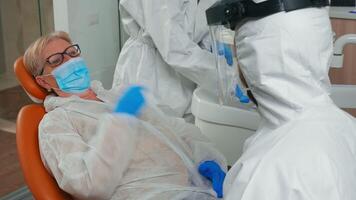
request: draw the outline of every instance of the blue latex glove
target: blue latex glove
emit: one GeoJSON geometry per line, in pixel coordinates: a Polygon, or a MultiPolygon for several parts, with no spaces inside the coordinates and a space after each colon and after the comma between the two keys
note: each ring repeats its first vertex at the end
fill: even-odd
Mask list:
{"type": "Polygon", "coordinates": [[[245,95],[239,86],[240,85],[236,85],[235,90],[235,96],[239,99],[241,103],[249,103],[250,101],[249,97],[245,95]]]}
{"type": "Polygon", "coordinates": [[[228,65],[231,66],[233,65],[233,60],[232,51],[229,45],[225,43],[217,42],[218,54],[220,55],[224,55],[225,58],[228,65]]]}
{"type": "Polygon", "coordinates": [[[226,174],[221,168],[215,161],[205,161],[199,165],[199,169],[198,169],[200,174],[211,181],[213,186],[214,191],[217,193],[217,197],[219,198],[223,198],[223,184],[225,177],[226,174]]]}
{"type": "Polygon", "coordinates": [[[119,113],[124,113],[129,114],[135,116],[137,116],[145,104],[145,100],[142,91],[144,88],[140,86],[132,86],[128,88],[127,88],[119,99],[115,109],[114,108],[114,112],[119,113]]]}

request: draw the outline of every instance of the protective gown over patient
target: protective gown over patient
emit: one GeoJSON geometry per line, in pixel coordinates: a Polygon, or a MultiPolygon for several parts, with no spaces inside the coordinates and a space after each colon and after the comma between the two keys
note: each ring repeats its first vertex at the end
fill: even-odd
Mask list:
{"type": "Polygon", "coordinates": [[[165,116],[151,101],[152,97],[147,93],[147,105],[138,118],[125,114],[111,113],[121,92],[122,88],[117,88],[107,91],[97,82],[93,82],[91,87],[101,101],[95,101],[82,99],[76,96],[65,98],[48,96],[44,103],[47,113],[41,122],[39,128],[39,142],[41,154],[44,164],[57,181],[60,188],[69,193],[78,199],[148,199],[152,200],[181,199],[215,199],[217,194],[212,190],[210,182],[199,175],[197,168],[200,163],[207,160],[214,160],[226,169],[225,159],[204,136],[200,134],[199,130],[191,124],[187,124],[183,119],[178,119],[165,116]]]}

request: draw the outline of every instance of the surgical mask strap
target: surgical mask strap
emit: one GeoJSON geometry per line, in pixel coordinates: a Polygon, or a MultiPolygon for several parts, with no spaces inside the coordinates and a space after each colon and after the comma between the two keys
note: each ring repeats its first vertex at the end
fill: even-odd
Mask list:
{"type": "MultiPolygon", "coordinates": [[[[54,92],[57,90],[60,90],[60,88],[56,87],[49,87],[51,88],[46,90],[49,92],[55,91],[54,92]]],[[[51,74],[47,74],[45,75],[39,75],[42,77],[53,76],[53,77],[55,76],[51,74]]]]}

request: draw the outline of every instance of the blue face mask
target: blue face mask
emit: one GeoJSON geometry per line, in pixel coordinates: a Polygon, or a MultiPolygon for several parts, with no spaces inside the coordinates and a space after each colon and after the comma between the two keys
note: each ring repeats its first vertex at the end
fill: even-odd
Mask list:
{"type": "Polygon", "coordinates": [[[55,78],[59,88],[63,91],[67,93],[81,93],[87,90],[90,86],[90,78],[88,69],[82,57],[76,57],[78,58],[73,58],[54,69],[51,73],[54,77],[55,78]]]}

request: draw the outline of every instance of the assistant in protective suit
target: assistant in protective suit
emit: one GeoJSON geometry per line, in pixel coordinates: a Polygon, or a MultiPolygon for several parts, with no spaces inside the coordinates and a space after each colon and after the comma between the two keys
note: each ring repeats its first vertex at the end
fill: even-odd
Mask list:
{"type": "Polygon", "coordinates": [[[60,188],[70,194],[76,199],[103,199],[124,200],[129,199],[166,200],[197,199],[212,200],[222,196],[222,185],[226,170],[226,162],[220,152],[215,149],[214,145],[201,134],[198,128],[180,118],[168,117],[155,106],[154,99],[147,90],[140,86],[121,86],[106,91],[98,81],[90,81],[89,70],[80,54],[79,44],[73,44],[66,32],[55,32],[38,39],[28,48],[24,56],[24,63],[39,85],[52,93],[45,98],[44,105],[47,112],[39,124],[39,147],[43,163],[56,180],[60,188]]]}
{"type": "MultiPolygon", "coordinates": [[[[263,119],[256,133],[245,142],[243,154],[227,174],[224,185],[224,196],[228,200],[356,200],[356,126],[354,118],[337,107],[330,97],[330,83],[328,75],[333,47],[333,36],[327,7],[310,7],[286,12],[282,11],[262,18],[252,19],[236,28],[235,44],[237,49],[237,56],[240,69],[258,105],[257,110],[263,119]]],[[[254,1],[258,3],[263,1],[254,1]]]]}
{"type": "Polygon", "coordinates": [[[125,30],[130,36],[122,48],[116,67],[113,83],[113,87],[122,84],[141,84],[148,88],[153,94],[157,101],[158,106],[167,114],[178,117],[191,114],[190,107],[193,92],[197,85],[206,88],[215,92],[217,87],[216,72],[214,57],[210,51],[210,38],[205,16],[205,10],[215,2],[216,0],[131,0],[120,0],[120,14],[125,30]]]}

